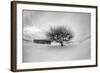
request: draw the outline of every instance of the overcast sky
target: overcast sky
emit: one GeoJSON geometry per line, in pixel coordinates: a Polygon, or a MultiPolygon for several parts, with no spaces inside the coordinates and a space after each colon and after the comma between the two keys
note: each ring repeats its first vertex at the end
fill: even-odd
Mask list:
{"type": "Polygon", "coordinates": [[[63,26],[67,28],[68,27],[70,28],[75,35],[75,40],[78,40],[87,36],[90,35],[90,24],[91,20],[90,22],[91,14],[89,13],[84,13],[68,12],[58,12],[44,11],[28,10],[23,10],[23,33],[25,38],[27,39],[27,37],[29,37],[28,40],[31,36],[32,39],[38,39],[42,38],[40,39],[46,38],[45,33],[45,32],[49,30],[50,27],[54,27],[63,26]]]}

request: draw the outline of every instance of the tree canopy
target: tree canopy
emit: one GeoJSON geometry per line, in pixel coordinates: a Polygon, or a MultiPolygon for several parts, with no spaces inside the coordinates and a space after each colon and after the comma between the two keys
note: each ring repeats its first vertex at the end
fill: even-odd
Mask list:
{"type": "Polygon", "coordinates": [[[46,34],[49,39],[50,41],[51,39],[51,42],[55,41],[61,44],[61,46],[64,46],[63,43],[65,40],[66,42],[71,40],[74,36],[71,30],[65,27],[61,26],[60,27],[56,27],[55,29],[55,27],[51,27],[50,29],[46,34]]]}

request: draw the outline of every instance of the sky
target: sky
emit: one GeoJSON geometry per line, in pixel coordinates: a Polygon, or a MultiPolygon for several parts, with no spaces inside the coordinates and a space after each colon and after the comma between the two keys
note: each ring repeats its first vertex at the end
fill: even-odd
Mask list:
{"type": "Polygon", "coordinates": [[[91,28],[90,30],[91,24],[90,26],[91,22],[90,24],[91,20],[90,22],[91,18],[91,14],[89,13],[85,13],[69,12],[63,12],[49,11],[45,11],[29,10],[23,10],[22,16],[23,18],[23,36],[24,34],[23,38],[32,40],[33,39],[45,39],[47,38],[45,34],[48,30],[49,32],[50,27],[56,27],[63,26],[67,28],[71,29],[74,34],[75,38],[74,36],[74,40],[79,40],[84,38],[88,36],[89,35],[90,35],[91,28]]]}

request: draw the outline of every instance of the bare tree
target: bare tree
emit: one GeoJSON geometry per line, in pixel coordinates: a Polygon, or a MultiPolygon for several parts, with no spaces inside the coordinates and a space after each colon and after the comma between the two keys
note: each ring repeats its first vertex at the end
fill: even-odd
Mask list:
{"type": "Polygon", "coordinates": [[[49,39],[50,40],[52,41],[50,42],[55,41],[61,44],[61,46],[64,46],[63,42],[66,41],[66,42],[71,40],[73,38],[73,34],[70,29],[66,28],[62,26],[58,27],[55,27],[57,28],[51,27],[50,29],[46,34],[49,39]]]}

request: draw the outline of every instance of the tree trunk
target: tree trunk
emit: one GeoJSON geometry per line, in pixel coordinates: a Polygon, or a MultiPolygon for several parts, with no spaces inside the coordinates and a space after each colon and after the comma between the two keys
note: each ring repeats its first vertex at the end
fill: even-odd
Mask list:
{"type": "Polygon", "coordinates": [[[61,43],[60,41],[61,46],[64,46],[62,41],[61,43]]]}

